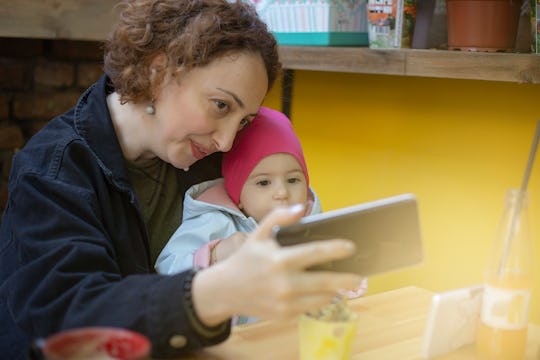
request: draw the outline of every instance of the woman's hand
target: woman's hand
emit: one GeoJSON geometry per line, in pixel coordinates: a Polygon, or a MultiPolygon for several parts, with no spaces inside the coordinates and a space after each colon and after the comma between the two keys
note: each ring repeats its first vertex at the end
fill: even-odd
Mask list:
{"type": "Polygon", "coordinates": [[[359,275],[332,272],[304,271],[310,266],[332,260],[348,257],[354,253],[353,243],[345,240],[327,240],[286,247],[280,247],[272,237],[272,228],[276,225],[287,225],[298,221],[304,213],[304,207],[299,204],[290,208],[276,209],[263,220],[257,230],[250,234],[242,246],[226,260],[198,273],[194,280],[192,292],[196,311],[203,322],[210,326],[215,325],[236,314],[254,316],[260,318],[286,318],[310,310],[315,310],[328,303],[340,289],[356,289],[362,279],[359,275]]]}

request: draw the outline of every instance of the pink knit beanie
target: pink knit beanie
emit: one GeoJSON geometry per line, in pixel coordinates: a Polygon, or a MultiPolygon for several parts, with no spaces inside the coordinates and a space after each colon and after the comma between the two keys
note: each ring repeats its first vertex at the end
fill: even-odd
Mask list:
{"type": "Polygon", "coordinates": [[[303,171],[308,185],[309,181],[307,169],[302,150],[301,145],[293,130],[290,120],[282,113],[265,107],[261,107],[255,119],[244,129],[240,131],[237,135],[230,151],[224,153],[222,164],[222,174],[224,178],[225,189],[232,200],[238,205],[242,189],[248,177],[253,169],[263,158],[276,153],[285,153],[293,155],[298,161],[303,171]]]}

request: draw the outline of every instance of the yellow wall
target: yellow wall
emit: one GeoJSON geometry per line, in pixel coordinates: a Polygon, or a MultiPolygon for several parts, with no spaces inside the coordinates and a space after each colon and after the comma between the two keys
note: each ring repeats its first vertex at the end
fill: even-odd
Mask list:
{"type": "MultiPolygon", "coordinates": [[[[497,82],[301,71],[296,71],[292,107],[292,121],[303,145],[312,184],[322,200],[323,208],[327,210],[410,191],[418,196],[426,260],[420,266],[370,278],[369,291],[373,293],[409,285],[415,285],[439,291],[480,283],[487,256],[502,212],[507,189],[520,186],[537,120],[540,116],[540,86],[497,82]]],[[[540,154],[529,181],[530,201],[529,212],[535,259],[536,282],[530,320],[540,324],[540,154]]],[[[276,85],[264,104],[280,109],[280,84],[276,85]]]]}

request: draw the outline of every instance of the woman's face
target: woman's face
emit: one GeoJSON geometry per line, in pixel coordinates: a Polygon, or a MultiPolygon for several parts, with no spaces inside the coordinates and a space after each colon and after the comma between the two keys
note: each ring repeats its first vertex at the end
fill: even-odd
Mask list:
{"type": "Polygon", "coordinates": [[[158,122],[155,138],[149,140],[150,156],[156,156],[178,168],[187,168],[200,159],[217,151],[225,152],[230,149],[237,132],[255,117],[268,89],[268,81],[265,67],[261,55],[249,53],[235,53],[216,59],[207,66],[196,68],[186,72],[181,72],[175,76],[166,77],[155,103],[156,113],[151,117],[158,122]]]}
{"type": "Polygon", "coordinates": [[[295,157],[286,153],[277,153],[268,156],[261,160],[253,169],[246,181],[241,191],[239,206],[245,214],[252,217],[258,222],[268,214],[273,208],[287,206],[300,203],[306,205],[308,188],[306,179],[301,166],[295,157]]]}

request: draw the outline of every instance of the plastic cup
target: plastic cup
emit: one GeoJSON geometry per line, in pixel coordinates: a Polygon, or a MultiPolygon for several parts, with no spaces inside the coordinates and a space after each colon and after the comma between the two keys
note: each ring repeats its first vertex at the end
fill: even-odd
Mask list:
{"type": "Polygon", "coordinates": [[[358,319],[357,314],[351,314],[350,319],[337,321],[326,320],[322,320],[306,315],[300,315],[299,322],[300,360],[347,360],[351,359],[351,348],[356,334],[358,319]]]}
{"type": "Polygon", "coordinates": [[[148,339],[141,334],[126,329],[107,327],[84,327],[86,328],[71,329],[53,335],[45,339],[40,346],[46,360],[91,360],[108,360],[112,359],[133,360],[145,359],[149,357],[151,345],[148,339]]]}

